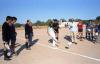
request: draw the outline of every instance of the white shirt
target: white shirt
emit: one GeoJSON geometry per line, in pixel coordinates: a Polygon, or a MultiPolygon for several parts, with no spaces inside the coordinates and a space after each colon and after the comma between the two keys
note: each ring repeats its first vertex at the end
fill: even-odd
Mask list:
{"type": "Polygon", "coordinates": [[[52,27],[48,27],[48,32],[51,37],[55,37],[55,33],[53,28],[52,27]]]}
{"type": "Polygon", "coordinates": [[[79,31],[78,30],[77,24],[79,23],[75,22],[72,22],[68,25],[70,26],[70,31],[75,32],[79,31]]]}

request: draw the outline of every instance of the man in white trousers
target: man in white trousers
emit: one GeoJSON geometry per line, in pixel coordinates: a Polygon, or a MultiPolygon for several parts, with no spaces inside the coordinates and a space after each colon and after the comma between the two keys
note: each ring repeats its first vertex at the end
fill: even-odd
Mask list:
{"type": "Polygon", "coordinates": [[[50,22],[48,27],[48,31],[47,29],[49,35],[52,39],[52,46],[55,48],[57,48],[57,42],[56,35],[52,26],[52,23],[54,22],[50,22]]]}
{"type": "Polygon", "coordinates": [[[70,29],[72,42],[73,43],[77,44],[77,34],[78,30],[77,25],[77,21],[76,23],[73,19],[70,24],[70,29]]]}

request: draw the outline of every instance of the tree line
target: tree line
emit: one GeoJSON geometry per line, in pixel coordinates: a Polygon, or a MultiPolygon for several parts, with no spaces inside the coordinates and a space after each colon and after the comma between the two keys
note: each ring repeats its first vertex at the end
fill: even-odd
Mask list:
{"type": "MultiPolygon", "coordinates": [[[[38,20],[34,23],[33,22],[33,26],[48,26],[49,22],[53,21],[50,19],[49,18],[46,22],[38,20]]],[[[100,16],[97,16],[95,20],[94,18],[95,23],[100,23],[100,16]]],[[[16,27],[20,27],[24,25],[23,24],[17,23],[15,25],[16,27]]],[[[83,20],[84,23],[88,23],[91,19],[87,20],[83,20]]],[[[63,21],[61,22],[66,22],[66,20],[64,19],[60,19],[63,21]]]]}

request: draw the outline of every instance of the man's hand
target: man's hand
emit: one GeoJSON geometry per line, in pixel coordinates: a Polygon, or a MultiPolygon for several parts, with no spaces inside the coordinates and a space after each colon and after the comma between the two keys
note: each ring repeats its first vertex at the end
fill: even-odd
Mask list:
{"type": "Polygon", "coordinates": [[[34,35],[34,33],[32,33],[32,38],[34,35]]]}
{"type": "Polygon", "coordinates": [[[28,35],[25,35],[26,38],[28,38],[28,35]]]}

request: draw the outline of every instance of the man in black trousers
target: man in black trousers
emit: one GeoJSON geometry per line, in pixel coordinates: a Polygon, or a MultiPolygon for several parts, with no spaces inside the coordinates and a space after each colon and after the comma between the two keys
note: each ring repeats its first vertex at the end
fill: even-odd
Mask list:
{"type": "Polygon", "coordinates": [[[10,37],[11,42],[11,46],[10,47],[12,51],[12,54],[15,54],[15,46],[16,38],[17,34],[15,29],[15,25],[14,25],[17,20],[17,18],[16,17],[12,17],[12,21],[13,20],[10,25],[10,35],[11,39],[10,37]]]}
{"type": "Polygon", "coordinates": [[[9,47],[10,35],[10,24],[12,21],[12,17],[11,16],[7,16],[6,18],[6,22],[3,23],[2,28],[2,38],[4,45],[4,60],[10,60],[10,57],[7,55],[8,51],[5,47],[5,45],[8,45],[9,47]]]}
{"type": "Polygon", "coordinates": [[[30,50],[30,46],[32,42],[33,31],[32,26],[32,24],[28,19],[27,22],[25,25],[25,33],[26,43],[25,43],[27,51],[28,50],[30,50]]]}

